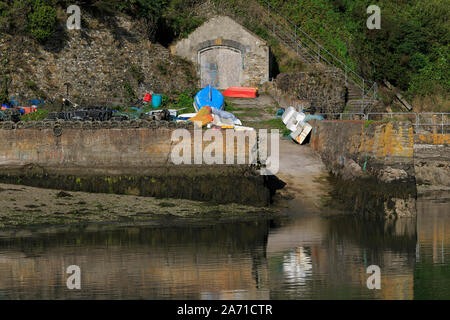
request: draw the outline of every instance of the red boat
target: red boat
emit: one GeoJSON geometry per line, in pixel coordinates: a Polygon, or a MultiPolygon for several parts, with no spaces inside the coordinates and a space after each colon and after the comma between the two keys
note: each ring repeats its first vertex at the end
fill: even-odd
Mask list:
{"type": "Polygon", "coordinates": [[[223,94],[225,97],[244,98],[256,98],[258,94],[258,90],[257,88],[247,87],[230,87],[224,91],[223,94]]]}

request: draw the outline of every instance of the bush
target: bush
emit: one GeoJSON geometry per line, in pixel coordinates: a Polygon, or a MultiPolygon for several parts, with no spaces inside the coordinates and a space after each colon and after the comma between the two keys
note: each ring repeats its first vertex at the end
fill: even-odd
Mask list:
{"type": "Polygon", "coordinates": [[[449,73],[450,67],[450,46],[438,48],[437,57],[436,61],[425,63],[423,67],[416,73],[412,75],[408,93],[414,95],[419,95],[423,96],[429,94],[450,93],[450,77],[449,73]]]}
{"type": "Polygon", "coordinates": [[[56,20],[56,11],[53,7],[45,5],[36,5],[33,11],[29,16],[29,29],[31,33],[37,40],[41,42],[45,42],[53,33],[55,28],[56,20]]]}
{"type": "Polygon", "coordinates": [[[3,74],[0,89],[0,102],[1,104],[8,103],[8,96],[7,79],[6,74],[3,74]]]}
{"type": "Polygon", "coordinates": [[[124,93],[126,98],[130,101],[136,99],[136,94],[132,86],[129,82],[125,82],[124,85],[124,93]]]}
{"type": "Polygon", "coordinates": [[[6,74],[6,67],[7,59],[5,58],[2,63],[2,71],[0,87],[0,102],[1,104],[10,102],[8,100],[8,80],[6,74]]]}

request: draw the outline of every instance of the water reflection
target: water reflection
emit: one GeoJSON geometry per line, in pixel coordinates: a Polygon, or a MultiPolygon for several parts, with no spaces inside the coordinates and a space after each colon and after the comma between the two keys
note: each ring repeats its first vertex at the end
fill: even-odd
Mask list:
{"type": "Polygon", "coordinates": [[[0,231],[0,299],[106,299],[310,299],[378,299],[449,298],[450,282],[450,219],[449,200],[440,195],[421,199],[417,203],[418,219],[370,220],[346,216],[300,213],[288,219],[212,223],[199,226],[194,224],[171,226],[145,226],[123,227],[116,225],[106,225],[69,228],[62,230],[45,229],[0,231]],[[73,264],[80,265],[82,272],[82,291],[69,291],[65,285],[66,277],[65,268],[73,264]],[[374,264],[381,267],[381,290],[369,290],[366,285],[368,266],[374,264]]]}
{"type": "Polygon", "coordinates": [[[415,259],[416,236],[415,229],[415,219],[401,219],[394,221],[374,221],[360,219],[352,217],[327,217],[315,215],[301,217],[294,223],[273,231],[269,236],[268,249],[268,256],[271,274],[276,277],[276,281],[270,281],[277,284],[271,287],[272,298],[281,299],[312,299],[316,298],[335,299],[352,299],[371,298],[394,299],[412,299],[413,275],[413,270],[415,259]],[[369,265],[379,265],[382,271],[381,276],[382,290],[369,290],[366,285],[367,277],[366,270],[369,265]],[[283,272],[275,273],[281,263],[283,272]]]}
{"type": "Polygon", "coordinates": [[[449,192],[445,193],[441,192],[428,195],[418,201],[417,206],[419,211],[417,228],[418,238],[418,243],[416,252],[417,256],[417,261],[414,272],[414,298],[419,299],[450,299],[450,223],[449,192]]]}
{"type": "Polygon", "coordinates": [[[61,233],[34,232],[29,234],[17,234],[14,238],[4,234],[0,241],[0,297],[11,299],[83,298],[102,299],[106,298],[129,299],[135,298],[156,299],[176,298],[181,299],[215,299],[222,298],[226,299],[269,298],[268,276],[265,252],[269,227],[267,221],[221,224],[199,227],[172,227],[166,228],[144,227],[119,228],[111,230],[102,230],[98,227],[72,229],[61,233]],[[82,273],[82,290],[77,292],[66,289],[64,269],[73,264],[80,266],[82,273]]]}

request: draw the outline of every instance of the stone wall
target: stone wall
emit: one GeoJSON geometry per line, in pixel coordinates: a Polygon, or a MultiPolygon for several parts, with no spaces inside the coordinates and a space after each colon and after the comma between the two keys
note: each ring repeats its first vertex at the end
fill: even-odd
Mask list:
{"type": "Polygon", "coordinates": [[[293,100],[308,101],[311,107],[311,112],[322,113],[340,113],[344,111],[346,100],[346,90],[345,82],[338,77],[337,77],[332,73],[318,70],[313,72],[306,72],[284,73],[278,75],[276,79],[276,88],[282,91],[285,95],[289,95],[293,100]]]}
{"type": "Polygon", "coordinates": [[[416,190],[414,164],[414,144],[413,129],[410,123],[405,122],[374,123],[359,121],[314,121],[311,142],[312,148],[318,152],[328,169],[341,180],[336,184],[338,189],[337,196],[344,197],[343,201],[349,210],[371,215],[378,215],[382,213],[386,216],[415,216],[415,206],[416,190]]]}
{"type": "MultiPolygon", "coordinates": [[[[183,39],[174,44],[171,49],[173,53],[185,58],[197,65],[198,75],[200,78],[203,71],[199,59],[199,54],[204,50],[211,50],[224,48],[228,48],[239,51],[242,56],[240,70],[232,70],[232,72],[240,72],[238,85],[245,86],[257,86],[269,80],[269,49],[265,41],[258,37],[230,18],[226,16],[218,16],[210,19],[192,33],[185,39],[183,39]]],[[[223,60],[219,57],[216,62],[221,73],[221,64],[225,70],[227,66],[231,68],[225,59],[223,60]]],[[[219,83],[218,87],[225,89],[224,85],[219,83]]]]}
{"type": "Polygon", "coordinates": [[[60,21],[57,32],[44,45],[40,45],[31,39],[23,37],[14,37],[4,34],[0,34],[0,57],[7,58],[6,70],[7,74],[9,96],[15,96],[20,103],[25,103],[30,99],[42,98],[48,103],[60,103],[62,97],[66,97],[68,86],[70,96],[75,103],[81,104],[85,103],[95,105],[114,105],[128,102],[130,98],[130,91],[134,91],[137,97],[142,98],[145,91],[152,91],[158,93],[166,93],[194,88],[196,84],[195,70],[192,64],[171,54],[166,48],[149,42],[140,24],[126,16],[104,17],[101,21],[84,12],[82,30],[67,31],[60,21]],[[127,93],[126,87],[132,88],[127,93]]]}
{"type": "Polygon", "coordinates": [[[436,190],[450,190],[450,134],[433,134],[416,134],[414,138],[414,159],[416,178],[419,191],[422,192],[436,190]]]}
{"type": "Polygon", "coordinates": [[[383,182],[390,182],[395,180],[404,181],[414,181],[414,142],[413,129],[410,123],[404,122],[391,122],[380,124],[361,121],[315,121],[313,125],[313,133],[311,139],[311,146],[321,154],[326,164],[334,174],[339,175],[346,179],[353,179],[361,176],[370,175],[378,178],[383,182]],[[387,172],[396,172],[395,177],[387,172]]]}
{"type": "MultiPolygon", "coordinates": [[[[90,128],[75,128],[71,126],[57,129],[52,127],[13,129],[0,128],[0,181],[8,183],[21,183],[33,186],[92,192],[107,192],[148,196],[182,198],[227,203],[232,202],[259,205],[266,205],[270,203],[271,191],[268,178],[261,175],[256,166],[244,165],[222,165],[190,164],[175,165],[171,159],[171,153],[177,142],[172,141],[172,134],[175,129],[164,126],[153,128],[132,127],[116,129],[90,128]]],[[[249,150],[256,148],[249,139],[244,149],[238,149],[235,144],[231,150],[227,145],[226,137],[223,141],[224,154],[234,152],[236,160],[238,154],[248,157],[249,150]]],[[[190,138],[187,143],[191,145],[191,159],[199,152],[204,152],[210,143],[205,141],[197,152],[190,138]]],[[[186,131],[194,138],[193,129],[186,131]]]]}

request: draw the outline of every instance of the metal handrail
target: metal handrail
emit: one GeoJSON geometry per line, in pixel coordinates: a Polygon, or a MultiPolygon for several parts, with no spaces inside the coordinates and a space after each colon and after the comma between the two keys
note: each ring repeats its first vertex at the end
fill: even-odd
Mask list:
{"type": "MultiPolygon", "coordinates": [[[[362,96],[363,100],[367,97],[373,96],[376,100],[378,92],[376,82],[368,81],[358,74],[350,67],[326,49],[318,42],[314,39],[299,26],[293,23],[290,19],[286,17],[278,10],[265,0],[259,0],[267,5],[267,13],[268,17],[280,18],[296,30],[293,34],[291,29],[289,38],[294,41],[296,46],[313,58],[318,57],[318,61],[322,60],[331,66],[338,67],[342,70],[343,69],[346,79],[348,74],[353,75],[352,79],[354,83],[362,92],[362,96]],[[317,50],[308,44],[303,40],[297,36],[297,31],[299,31],[310,41],[317,46],[317,50]],[[331,57],[334,62],[329,61],[324,57],[324,53],[331,57]],[[278,15],[278,17],[270,13],[273,12],[278,15]],[[366,86],[370,88],[366,91],[366,86]]],[[[275,21],[273,24],[273,31],[275,31],[275,21]]],[[[281,27],[277,29],[281,31],[281,27]]],[[[363,111],[365,107],[363,103],[363,111]]]]}
{"type": "Polygon", "coordinates": [[[370,115],[389,115],[391,119],[397,115],[401,116],[403,115],[410,116],[414,116],[414,123],[412,120],[412,124],[417,132],[420,126],[425,127],[441,127],[441,133],[444,133],[444,127],[450,126],[450,120],[449,122],[450,113],[442,112],[424,112],[420,113],[408,112],[391,112],[389,113],[367,113],[365,117],[366,120],[370,120],[370,115]],[[427,123],[421,122],[421,117],[423,117],[426,116],[429,118],[435,116],[440,116],[440,123],[427,123]]]}
{"type": "Polygon", "coordinates": [[[357,115],[362,117],[366,121],[370,120],[371,116],[379,115],[384,116],[389,116],[391,119],[397,116],[413,116],[414,120],[413,125],[417,127],[420,126],[450,126],[450,113],[444,112],[423,112],[419,113],[411,112],[379,112],[359,113],[317,113],[313,115],[328,116],[338,116],[341,120],[343,116],[352,116],[357,115]],[[426,116],[429,118],[433,116],[440,116],[440,123],[426,123],[420,122],[420,117],[426,116]]]}

